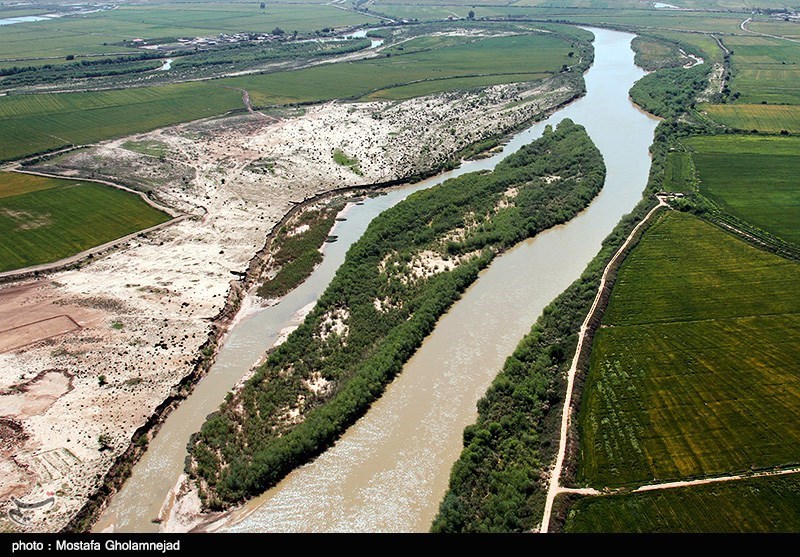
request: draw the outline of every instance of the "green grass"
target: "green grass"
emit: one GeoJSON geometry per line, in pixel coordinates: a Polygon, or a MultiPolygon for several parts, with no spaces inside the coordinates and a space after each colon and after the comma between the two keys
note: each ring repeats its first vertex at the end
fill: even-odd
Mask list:
{"type": "Polygon", "coordinates": [[[241,95],[235,88],[247,88],[254,105],[261,106],[361,97],[379,89],[384,90],[422,80],[439,80],[407,87],[392,98],[406,98],[428,92],[466,88],[492,83],[514,82],[558,71],[572,60],[567,53],[575,48],[563,39],[551,35],[537,34],[484,39],[476,42],[353,63],[325,65],[294,71],[165,86],[81,93],[0,96],[0,127],[5,131],[0,136],[0,160],[9,160],[72,144],[84,144],[151,130],[160,127],[223,113],[242,106],[241,95]]]}
{"type": "Polygon", "coordinates": [[[790,105],[737,104],[704,105],[702,109],[714,120],[734,129],[749,131],[755,129],[762,132],[777,133],[783,130],[794,133],[800,133],[800,106],[790,105]]]}
{"type": "Polygon", "coordinates": [[[332,156],[335,163],[339,165],[347,167],[357,175],[362,175],[362,172],[360,168],[358,158],[347,156],[340,148],[335,148],[332,156]]]}
{"type": "Polygon", "coordinates": [[[800,341],[800,292],[797,288],[798,264],[761,251],[688,214],[672,212],[653,226],[621,267],[602,325],[594,339],[579,417],[580,454],[577,481],[598,487],[631,485],[800,463],[800,431],[795,420],[800,408],[800,353],[795,349],[800,341]]]}
{"type": "Polygon", "coordinates": [[[480,40],[480,37],[471,36],[467,35],[463,36],[458,35],[454,36],[445,35],[441,36],[421,36],[393,45],[388,46],[383,52],[395,55],[402,55],[429,50],[472,43],[480,40]]]}
{"type": "Polygon", "coordinates": [[[59,260],[90,248],[169,220],[169,216],[147,204],[137,195],[99,184],[25,176],[28,183],[22,183],[14,174],[1,173],[0,178],[0,193],[9,185],[20,193],[0,197],[0,272],[59,260]]]}
{"type": "Polygon", "coordinates": [[[797,171],[800,166],[800,137],[776,137],[723,135],[710,137],[697,137],[685,141],[685,145],[693,151],[692,156],[700,182],[699,188],[701,193],[716,202],[724,211],[772,234],[784,240],[800,245],[800,185],[797,178],[797,171]]]}
{"type": "Polygon", "coordinates": [[[145,140],[135,141],[134,140],[123,142],[122,147],[128,150],[142,154],[157,157],[163,156],[167,153],[168,145],[162,141],[154,140],[145,140]]]}
{"type": "Polygon", "coordinates": [[[668,153],[666,161],[664,181],[662,187],[663,191],[690,193],[694,182],[694,173],[691,155],[687,152],[674,151],[668,153]]]}
{"type": "Polygon", "coordinates": [[[684,533],[785,532],[800,532],[800,474],[783,476],[756,478],[658,491],[602,497],[591,497],[580,499],[569,512],[565,528],[565,532],[632,532],[647,533],[680,532],[684,533]]]}
{"type": "Polygon", "coordinates": [[[733,75],[730,85],[731,90],[740,93],[737,102],[743,104],[758,104],[765,102],[772,104],[800,104],[800,44],[779,39],[747,35],[724,37],[724,44],[734,52],[731,61],[733,75]]]}

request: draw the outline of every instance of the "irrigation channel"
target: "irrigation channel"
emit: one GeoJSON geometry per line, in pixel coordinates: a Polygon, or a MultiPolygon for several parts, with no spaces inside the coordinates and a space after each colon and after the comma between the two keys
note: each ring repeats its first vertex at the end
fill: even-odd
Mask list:
{"type": "Polygon", "coordinates": [[[461,449],[463,428],[476,419],[476,404],[506,360],[548,303],[578,277],[620,218],[637,204],[645,187],[651,162],[649,150],[657,120],[632,105],[627,91],[645,73],[633,64],[632,34],[593,28],[596,62],[586,74],[587,95],[513,137],[500,154],[366,201],[349,209],[346,221],[337,223],[338,242],[326,246],[325,259],[308,280],[273,307],[246,316],[233,327],[211,371],[176,411],[171,414],[121,490],[96,525],[96,529],[135,532],[155,531],[160,527],[152,522],[182,471],[189,437],[222,401],[230,388],[275,341],[282,329],[300,323],[299,310],[316,301],[344,259],[347,248],[358,239],[374,217],[413,193],[463,173],[492,168],[503,158],[540,136],[545,126],[569,118],[585,127],[605,158],[607,179],[601,194],[576,218],[522,243],[498,257],[442,319],[382,397],[330,450],[292,473],[272,489],[213,525],[210,529],[245,532],[288,531],[427,531],[447,487],[450,470],[461,449]]]}

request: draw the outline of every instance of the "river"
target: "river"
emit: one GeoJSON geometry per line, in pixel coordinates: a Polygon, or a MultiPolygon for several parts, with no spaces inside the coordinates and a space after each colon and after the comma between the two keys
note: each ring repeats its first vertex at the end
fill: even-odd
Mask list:
{"type": "Polygon", "coordinates": [[[97,8],[84,10],[78,10],[67,12],[50,13],[42,15],[34,15],[5,18],[0,19],[0,26],[24,23],[30,23],[42,21],[46,21],[63,17],[78,15],[85,15],[116,8],[109,6],[106,6],[97,8]]]}
{"type": "Polygon", "coordinates": [[[329,451],[289,475],[279,485],[244,506],[219,527],[236,531],[427,531],[445,491],[451,467],[461,450],[462,429],[476,418],[475,405],[522,336],[526,333],[546,305],[576,278],[599,249],[601,241],[640,198],[651,165],[648,150],[657,121],[636,108],[628,99],[628,88],[645,73],[633,64],[632,34],[592,28],[595,35],[595,63],[586,75],[587,95],[517,135],[497,155],[369,200],[348,210],[347,220],[336,225],[337,242],[327,245],[324,261],[307,281],[273,307],[248,314],[232,329],[211,371],[167,420],[121,491],[114,498],[94,529],[136,532],[157,531],[158,525],[151,523],[182,470],[188,438],[217,407],[229,389],[275,341],[282,329],[300,322],[300,310],[314,302],[332,278],[350,244],[360,236],[374,217],[411,193],[464,173],[494,167],[499,160],[540,136],[545,126],[567,117],[585,126],[605,158],[608,174],[603,190],[587,209],[570,222],[543,233],[498,257],[439,323],[382,398],[329,451]]]}

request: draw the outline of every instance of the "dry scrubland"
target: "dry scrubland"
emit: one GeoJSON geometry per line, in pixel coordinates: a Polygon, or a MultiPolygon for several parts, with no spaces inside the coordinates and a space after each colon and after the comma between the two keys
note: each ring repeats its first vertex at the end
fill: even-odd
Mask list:
{"type": "Polygon", "coordinates": [[[5,506],[12,495],[31,502],[55,492],[55,505],[29,512],[33,529],[52,531],[63,527],[95,491],[116,458],[127,448],[133,434],[190,370],[211,329],[226,322],[220,315],[232,290],[240,287],[231,273],[245,271],[271,229],[295,203],[320,192],[344,186],[397,179],[441,165],[450,154],[483,137],[509,129],[575,95],[574,83],[561,76],[543,83],[492,86],[482,91],[441,95],[397,103],[327,104],[277,118],[256,114],[186,124],[61,155],[38,165],[38,169],[71,177],[82,176],[117,180],[151,193],[161,203],[192,217],[159,231],[140,236],[83,268],[56,273],[49,277],[0,286],[0,406],[2,437],[0,500],[5,506]],[[333,160],[335,148],[357,161],[361,175],[333,160]]]}

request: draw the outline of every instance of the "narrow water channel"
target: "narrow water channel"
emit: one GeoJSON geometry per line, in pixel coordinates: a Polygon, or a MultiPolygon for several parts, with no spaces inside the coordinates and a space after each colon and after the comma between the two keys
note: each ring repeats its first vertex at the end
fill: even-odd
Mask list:
{"type": "Polygon", "coordinates": [[[645,185],[650,164],[648,149],[657,122],[628,101],[628,88],[645,73],[633,65],[632,34],[595,29],[595,63],[586,75],[588,95],[514,137],[501,153],[417,184],[395,190],[353,207],[334,232],[340,240],[327,246],[325,259],[311,277],[276,306],[249,314],[232,329],[212,369],[186,401],[170,415],[122,490],[116,495],[94,529],[134,532],[156,531],[159,525],[151,523],[182,470],[189,437],[222,401],[226,393],[276,339],[283,328],[300,323],[299,310],[314,302],[331,280],[348,247],[359,238],[373,218],[411,193],[464,173],[494,167],[498,161],[541,135],[544,126],[568,117],[585,126],[605,158],[608,174],[604,190],[589,208],[571,222],[544,233],[499,257],[443,319],[384,395],[334,447],[231,516],[222,528],[237,531],[427,531],[446,488],[450,469],[460,451],[462,429],[476,418],[475,405],[507,357],[550,300],[576,279],[620,217],[635,206],[645,185]]]}

